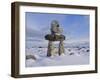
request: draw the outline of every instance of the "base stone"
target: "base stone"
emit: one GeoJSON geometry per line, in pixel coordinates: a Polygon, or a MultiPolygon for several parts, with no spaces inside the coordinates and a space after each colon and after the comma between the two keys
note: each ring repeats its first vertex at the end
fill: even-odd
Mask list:
{"type": "Polygon", "coordinates": [[[58,42],[59,41],[58,54],[59,55],[64,54],[65,51],[64,48],[63,40],[65,40],[65,36],[63,35],[55,35],[49,34],[44,37],[46,38],[44,39],[49,40],[48,45],[47,56],[49,57],[53,55],[54,53],[53,54],[54,46],[53,42],[57,42],[56,41],[58,42]]]}

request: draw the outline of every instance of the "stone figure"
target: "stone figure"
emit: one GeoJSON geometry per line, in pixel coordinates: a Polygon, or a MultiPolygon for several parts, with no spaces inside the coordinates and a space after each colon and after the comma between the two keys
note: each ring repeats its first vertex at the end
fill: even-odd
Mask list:
{"type": "Polygon", "coordinates": [[[51,23],[51,34],[47,34],[45,37],[45,39],[49,41],[48,44],[47,56],[49,57],[53,55],[53,47],[54,49],[53,44],[54,41],[59,41],[59,44],[58,55],[64,54],[65,50],[64,51],[64,46],[63,41],[65,40],[65,36],[63,35],[62,34],[63,31],[59,24],[60,23],[56,20],[53,20],[51,23]]]}

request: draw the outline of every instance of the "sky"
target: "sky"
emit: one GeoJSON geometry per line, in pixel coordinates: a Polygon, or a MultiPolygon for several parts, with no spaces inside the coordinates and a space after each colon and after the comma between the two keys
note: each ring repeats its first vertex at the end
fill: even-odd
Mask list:
{"type": "Polygon", "coordinates": [[[26,12],[25,16],[26,20],[25,18],[26,24],[26,41],[29,42],[37,43],[37,44],[39,43],[46,42],[46,41],[44,37],[45,35],[50,33],[51,22],[54,20],[57,20],[59,23],[61,28],[62,27],[63,29],[63,35],[67,36],[66,37],[65,43],[66,42],[68,43],[78,41],[76,42],[83,41],[89,41],[89,15],[81,15],[77,14],[79,15],[73,14],[56,14],[42,13],[38,13],[26,12]]]}

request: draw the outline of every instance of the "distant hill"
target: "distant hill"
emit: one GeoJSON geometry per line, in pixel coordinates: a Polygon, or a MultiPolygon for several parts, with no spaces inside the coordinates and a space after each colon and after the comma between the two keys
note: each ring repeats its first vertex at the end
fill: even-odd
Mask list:
{"type": "MultiPolygon", "coordinates": [[[[89,42],[87,41],[81,41],[83,42],[78,42],[68,43],[64,43],[64,47],[66,48],[71,47],[89,47],[89,42]]],[[[26,48],[44,48],[48,47],[48,43],[40,42],[36,43],[32,42],[27,42],[26,44],[26,48]]],[[[60,45],[58,43],[60,42],[54,42],[54,46],[57,47],[60,45]]]]}

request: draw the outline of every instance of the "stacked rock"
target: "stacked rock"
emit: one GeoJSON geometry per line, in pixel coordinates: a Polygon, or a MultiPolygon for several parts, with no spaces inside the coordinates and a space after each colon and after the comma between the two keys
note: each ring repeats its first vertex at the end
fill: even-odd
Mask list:
{"type": "Polygon", "coordinates": [[[53,50],[54,46],[53,48],[53,42],[55,41],[59,41],[59,46],[58,53],[59,55],[64,54],[65,50],[64,49],[64,45],[63,41],[65,40],[65,36],[63,35],[62,34],[63,30],[60,26],[58,22],[59,21],[53,20],[51,23],[51,34],[47,34],[45,37],[45,39],[49,41],[48,44],[47,56],[49,57],[53,55],[52,51],[53,53],[53,50]]]}

